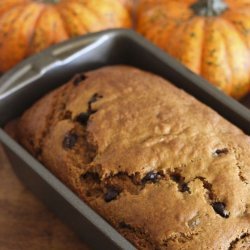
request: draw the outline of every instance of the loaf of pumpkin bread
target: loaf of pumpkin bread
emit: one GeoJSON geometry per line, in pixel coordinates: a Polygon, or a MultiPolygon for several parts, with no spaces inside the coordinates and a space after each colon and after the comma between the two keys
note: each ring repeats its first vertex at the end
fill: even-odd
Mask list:
{"type": "Polygon", "coordinates": [[[183,91],[175,87],[160,77],[129,66],[109,66],[75,76],[71,81],[45,96],[23,114],[18,123],[18,140],[24,147],[79,196],[139,249],[201,250],[206,249],[217,250],[250,249],[250,138],[211,109],[183,91]]]}

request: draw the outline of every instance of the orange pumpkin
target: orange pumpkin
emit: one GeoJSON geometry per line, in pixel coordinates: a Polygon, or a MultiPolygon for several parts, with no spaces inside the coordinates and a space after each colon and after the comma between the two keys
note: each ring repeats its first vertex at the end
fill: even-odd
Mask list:
{"type": "Polygon", "coordinates": [[[125,6],[130,10],[132,10],[135,4],[135,1],[138,1],[136,0],[118,0],[124,4],[124,6],[125,6]]]}
{"type": "Polygon", "coordinates": [[[250,88],[250,0],[165,0],[140,0],[137,12],[137,30],[143,35],[164,50],[179,60],[194,72],[201,75],[222,90],[235,98],[239,98],[246,94],[250,88]]]}
{"type": "Polygon", "coordinates": [[[26,57],[52,45],[72,37],[87,33],[110,28],[123,27],[131,27],[131,18],[129,12],[129,0],[0,0],[0,72],[6,71],[26,57]]]}

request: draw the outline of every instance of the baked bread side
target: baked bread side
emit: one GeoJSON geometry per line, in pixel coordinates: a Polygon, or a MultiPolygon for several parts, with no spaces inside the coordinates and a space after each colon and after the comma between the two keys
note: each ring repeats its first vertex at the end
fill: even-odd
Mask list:
{"type": "Polygon", "coordinates": [[[18,123],[18,140],[49,169],[134,244],[140,249],[186,249],[247,249],[250,245],[250,138],[215,112],[183,91],[175,87],[160,77],[131,67],[123,66],[111,66],[78,75],[71,81],[47,95],[25,112],[18,123]]]}

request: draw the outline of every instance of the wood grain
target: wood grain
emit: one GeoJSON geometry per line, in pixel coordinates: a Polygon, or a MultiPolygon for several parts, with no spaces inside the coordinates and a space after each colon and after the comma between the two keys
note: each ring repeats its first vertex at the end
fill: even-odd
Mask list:
{"type": "Polygon", "coordinates": [[[36,198],[22,185],[15,175],[4,153],[1,144],[0,147],[0,250],[42,250],[46,249],[53,250],[64,250],[68,249],[81,250],[85,250],[90,249],[74,235],[72,231],[68,228],[53,214],[36,198]]]}

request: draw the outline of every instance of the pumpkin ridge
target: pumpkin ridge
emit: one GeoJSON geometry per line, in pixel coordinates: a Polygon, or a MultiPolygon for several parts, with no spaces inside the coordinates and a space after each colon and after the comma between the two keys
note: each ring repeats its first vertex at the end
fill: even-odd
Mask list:
{"type": "MultiPolygon", "coordinates": [[[[83,2],[78,2],[79,6],[81,6],[82,10],[86,12],[86,14],[92,16],[92,21],[94,22],[94,26],[93,23],[91,26],[87,21],[85,24],[85,20],[82,22],[84,26],[88,32],[92,32],[95,31],[100,30],[100,23],[102,24],[106,23],[106,28],[110,25],[103,17],[101,18],[94,10],[91,6],[92,5],[88,5],[88,3],[84,4],[83,2]]],[[[104,1],[103,1],[104,3],[106,2],[104,1]]]]}
{"type": "MultiPolygon", "coordinates": [[[[193,22],[195,20],[193,19],[200,18],[198,19],[202,20],[202,24],[203,28],[201,30],[202,33],[201,38],[202,36],[201,41],[201,46],[199,46],[200,50],[200,53],[199,51],[200,55],[199,64],[197,71],[194,71],[195,73],[200,74],[202,65],[202,60],[203,48],[205,44],[204,40],[205,38],[204,32],[205,22],[204,18],[200,17],[198,17],[194,15],[192,19],[193,22]]],[[[190,23],[189,25],[190,25],[194,23],[190,23]]]]}
{"type": "MultiPolygon", "coordinates": [[[[209,40],[209,36],[211,36],[210,31],[214,29],[213,25],[216,20],[217,23],[218,18],[208,19],[206,17],[205,21],[204,42],[203,46],[202,59],[202,66],[200,74],[206,79],[214,85],[218,87],[220,89],[224,89],[228,94],[229,92],[229,85],[230,87],[229,81],[231,82],[232,73],[231,66],[230,64],[229,66],[228,60],[223,59],[223,63],[227,70],[227,73],[225,70],[225,78],[221,80],[222,79],[218,79],[214,78],[218,72],[218,68],[221,65],[217,65],[213,63],[214,58],[212,57],[210,58],[206,56],[206,52],[208,51],[207,45],[208,47],[207,41],[209,40]],[[210,62],[211,62],[213,67],[214,75],[210,76],[211,65],[210,62]],[[229,74],[229,79],[227,74],[229,74]]],[[[225,42],[221,32],[217,31],[220,37],[225,51],[224,56],[228,56],[225,42]]],[[[211,53],[215,53],[218,51],[214,50],[213,51],[209,51],[211,57],[211,53]]]]}
{"type": "MultiPolygon", "coordinates": [[[[69,8],[67,8],[71,11],[72,15],[77,16],[79,16],[79,14],[70,6],[74,4],[77,5],[78,5],[82,7],[86,9],[84,6],[82,6],[82,4],[77,2],[73,2],[68,4],[69,8]]],[[[81,23],[81,25],[87,33],[91,31],[89,29],[84,22],[79,22],[81,23]]],[[[80,19],[78,20],[80,21],[80,19]]]]}
{"type": "Polygon", "coordinates": [[[35,33],[35,28],[38,22],[39,22],[39,18],[43,15],[42,14],[45,10],[47,6],[42,5],[42,7],[43,7],[36,20],[34,26],[33,31],[29,40],[29,42],[31,46],[30,45],[27,52],[28,54],[30,53],[30,49],[32,46],[35,33]]]}
{"type": "MultiPolygon", "coordinates": [[[[75,29],[75,23],[72,27],[72,25],[69,21],[69,17],[73,18],[72,19],[72,21],[75,17],[74,16],[72,17],[73,14],[68,7],[67,7],[69,3],[65,2],[63,2],[57,6],[58,10],[64,21],[64,25],[66,29],[67,33],[70,37],[75,37],[77,35],[75,29]]],[[[86,33],[86,30],[83,32],[86,33]]]]}
{"type": "MultiPolygon", "coordinates": [[[[241,83],[241,87],[245,85],[246,84],[242,84],[242,81],[238,81],[237,77],[235,80],[235,73],[234,75],[235,67],[234,63],[235,65],[236,60],[230,58],[232,58],[231,52],[228,45],[231,41],[228,40],[228,39],[222,31],[221,34],[223,36],[225,44],[225,47],[227,52],[226,54],[227,58],[227,62],[228,62],[232,77],[231,78],[231,86],[229,94],[235,97],[237,97],[238,89],[236,94],[236,91],[233,95],[232,91],[232,87],[236,85],[236,86],[240,84],[238,83],[241,83]]],[[[234,25],[229,25],[230,23],[226,20],[221,18],[221,19],[225,24],[230,26],[235,32],[235,33],[238,37],[242,43],[243,44],[244,44],[246,49],[248,49],[248,47],[246,43],[242,40],[242,38],[239,33],[233,26],[234,25]]],[[[237,90],[234,87],[235,91],[237,90]]],[[[248,74],[249,76],[249,73],[248,74]]],[[[241,77],[242,79],[242,76],[241,77]]]]}
{"type": "MultiPolygon", "coordinates": [[[[100,22],[104,22],[107,20],[102,16],[100,17],[96,11],[94,11],[96,10],[92,8],[94,7],[90,5],[91,4],[86,3],[88,7],[88,8],[91,12],[92,13],[97,17],[97,21],[98,19],[100,22]]],[[[110,25],[108,21],[108,27],[110,25]]]]}
{"type": "MultiPolygon", "coordinates": [[[[243,35],[241,30],[239,29],[237,25],[234,24],[233,20],[230,19],[226,16],[224,16],[224,18],[228,23],[231,27],[233,29],[240,35],[242,39],[241,39],[246,45],[250,50],[250,43],[248,46],[248,43],[245,39],[244,35],[243,35]]],[[[246,18],[250,18],[250,14],[249,13],[249,17],[246,18]]],[[[250,12],[250,7],[249,10],[250,12]]],[[[249,31],[250,33],[250,28],[249,31]]]]}
{"type": "MultiPolygon", "coordinates": [[[[29,38],[28,41],[29,39],[29,44],[31,44],[31,42],[33,38],[35,32],[35,28],[39,18],[44,10],[45,8],[46,7],[42,4],[38,3],[34,3],[31,2],[27,4],[31,4],[29,5],[34,4],[41,6],[41,8],[40,12],[37,17],[36,20],[33,25],[32,29],[32,33],[31,33],[29,38]]],[[[25,53],[27,53],[25,54],[29,53],[30,45],[29,47],[28,46],[25,53]]]]}
{"type": "MultiPolygon", "coordinates": [[[[25,6],[26,5],[28,4],[24,4],[24,6],[23,5],[19,5],[12,8],[5,13],[1,16],[0,17],[0,29],[3,22],[4,23],[5,20],[6,22],[5,18],[8,17],[11,12],[13,12],[18,9],[23,9],[27,6],[25,6]]],[[[14,22],[14,19],[19,17],[18,16],[21,13],[19,12],[15,15],[17,16],[12,17],[13,18],[8,21],[11,21],[7,24],[11,26],[12,24],[11,20],[12,21],[14,22]]],[[[3,44],[2,40],[0,43],[1,44],[3,44]]],[[[1,37],[2,33],[1,35],[0,33],[0,39],[1,37]]],[[[8,32],[10,32],[9,30],[8,32]]],[[[5,33],[6,35],[6,32],[5,33]]]]}
{"type": "Polygon", "coordinates": [[[46,48],[50,45],[63,41],[68,38],[69,38],[65,29],[63,25],[63,22],[60,16],[58,11],[55,7],[55,5],[46,5],[45,9],[44,9],[42,14],[37,21],[33,39],[29,50],[29,55],[32,54],[36,53],[46,48]]]}
{"type": "Polygon", "coordinates": [[[200,48],[200,62],[199,71],[199,75],[201,75],[203,62],[203,53],[205,45],[205,34],[206,20],[204,19],[202,19],[203,21],[202,37],[202,40],[200,48]]]}
{"type": "MultiPolygon", "coordinates": [[[[11,22],[10,26],[10,30],[7,34],[7,36],[3,37],[0,49],[4,51],[4,53],[0,54],[0,71],[4,71],[13,66],[14,62],[14,61],[19,62],[24,59],[26,52],[27,54],[28,48],[23,48],[22,40],[20,40],[20,35],[23,39],[23,35],[20,31],[20,26],[19,28],[16,21],[12,23],[11,22]],[[12,57],[9,57],[7,61],[5,60],[4,60],[10,49],[13,51],[14,52],[9,54],[12,55],[12,57]],[[15,44],[15,40],[13,40],[13,35],[14,37],[16,31],[19,37],[15,44]],[[8,46],[11,42],[12,46],[11,48],[8,47],[8,46]],[[13,42],[15,46],[13,49],[13,44],[13,42]],[[13,53],[15,56],[13,57],[13,53]]],[[[30,2],[23,5],[24,6],[20,5],[13,9],[13,10],[20,8],[20,10],[16,16],[17,21],[21,18],[25,20],[35,13],[30,11],[30,13],[27,12],[25,17],[24,14],[27,8],[29,8],[37,6],[37,4],[32,2],[30,2]]],[[[31,34],[30,34],[27,33],[25,38],[28,39],[24,42],[27,43],[31,34]]],[[[6,15],[2,16],[2,19],[3,17],[9,15],[7,11],[6,15]]],[[[33,30],[34,26],[32,28],[31,25],[29,30],[33,30]]],[[[37,13],[36,14],[38,13],[39,9],[37,9],[37,13]]]]}
{"type": "MultiPolygon", "coordinates": [[[[229,63],[232,75],[232,81],[231,86],[240,86],[241,88],[248,89],[250,85],[250,60],[248,60],[248,86],[247,88],[246,83],[242,83],[242,80],[240,81],[236,79],[235,78],[233,72],[233,61],[229,59],[233,57],[229,54],[231,53],[229,49],[228,48],[228,44],[227,40],[229,40],[224,36],[226,35],[222,33],[223,37],[225,38],[225,42],[227,53],[227,60],[229,63]]],[[[226,19],[223,19],[224,23],[230,27],[231,29],[235,31],[235,34],[237,34],[239,38],[242,43],[242,45],[245,45],[245,48],[247,51],[250,59],[250,54],[248,45],[242,35],[231,22],[226,19]]],[[[237,98],[238,91],[237,89],[237,93],[233,94],[234,93],[230,92],[230,95],[235,96],[233,97],[237,98]]],[[[232,87],[231,88],[232,90],[232,87]]]]}
{"type": "Polygon", "coordinates": [[[183,33],[180,31],[183,31],[183,26],[181,25],[175,24],[175,31],[168,42],[167,48],[166,46],[166,51],[172,56],[179,60],[180,62],[180,50],[177,50],[178,46],[179,47],[182,36],[179,34],[183,33]]]}
{"type": "MultiPolygon", "coordinates": [[[[60,19],[60,24],[62,25],[63,31],[64,31],[67,38],[68,40],[69,38],[69,36],[67,32],[63,21],[62,22],[62,18],[59,12],[56,7],[56,5],[54,6],[50,7],[54,9],[54,10],[58,15],[58,19],[60,19]]],[[[55,40],[55,35],[53,38],[53,44],[57,43],[57,40],[55,40]]]]}
{"type": "MultiPolygon", "coordinates": [[[[117,15],[115,15],[115,24],[114,27],[119,27],[121,24],[125,19],[128,21],[128,18],[125,17],[129,17],[129,23],[127,22],[124,26],[127,27],[131,28],[132,25],[131,14],[127,8],[119,1],[107,0],[103,0],[103,2],[105,5],[109,5],[113,4],[117,11],[118,8],[119,12],[119,13],[123,12],[122,14],[123,18],[122,19],[120,18],[117,19],[117,15]]],[[[96,11],[101,9],[99,8],[93,9],[93,6],[87,2],[87,5],[89,9],[93,10],[96,14],[100,20],[106,23],[108,27],[111,27],[112,23],[114,20],[112,20],[112,22],[103,15],[101,13],[103,12],[101,12],[96,11]],[[100,13],[100,16],[99,14],[100,13]]]]}
{"type": "Polygon", "coordinates": [[[1,16],[5,14],[12,9],[16,7],[19,7],[26,4],[31,3],[27,1],[30,1],[28,0],[24,1],[26,2],[21,2],[17,3],[19,2],[15,3],[15,2],[10,3],[10,5],[4,8],[6,9],[2,10],[1,11],[1,6],[5,6],[4,5],[6,6],[6,3],[0,3],[0,19],[1,17],[1,16]]]}
{"type": "MultiPolygon", "coordinates": [[[[95,9],[91,8],[92,7],[88,5],[88,7],[87,5],[88,9],[96,18],[98,20],[101,22],[104,22],[105,20],[106,19],[102,18],[99,16],[98,15],[94,10],[95,9]]],[[[81,5],[84,3],[80,3],[81,5]]]]}
{"type": "MultiPolygon", "coordinates": [[[[225,36],[223,32],[220,32],[221,35],[223,39],[223,41],[225,48],[226,53],[225,54],[226,57],[225,61],[227,62],[229,70],[230,70],[230,83],[227,83],[228,86],[232,86],[232,82],[234,78],[233,73],[233,63],[231,59],[229,58],[231,58],[231,54],[230,50],[228,46],[228,42],[226,37],[225,36]]],[[[230,87],[230,89],[228,91],[229,95],[231,95],[232,89],[232,87],[230,87]]],[[[220,21],[224,21],[224,19],[220,18],[219,17],[220,21]]]]}
{"type": "Polygon", "coordinates": [[[204,19],[204,24],[203,39],[201,50],[201,59],[200,70],[199,75],[203,75],[205,79],[205,71],[204,69],[205,65],[204,61],[205,63],[205,51],[204,53],[206,45],[207,31],[207,21],[208,20],[204,19]]]}
{"type": "MultiPolygon", "coordinates": [[[[63,16],[61,12],[60,4],[55,5],[54,7],[58,13],[61,19],[62,20],[64,20],[63,16]]],[[[68,37],[70,37],[70,34],[66,24],[66,22],[62,21],[62,25],[63,25],[65,31],[68,37]]]]}

